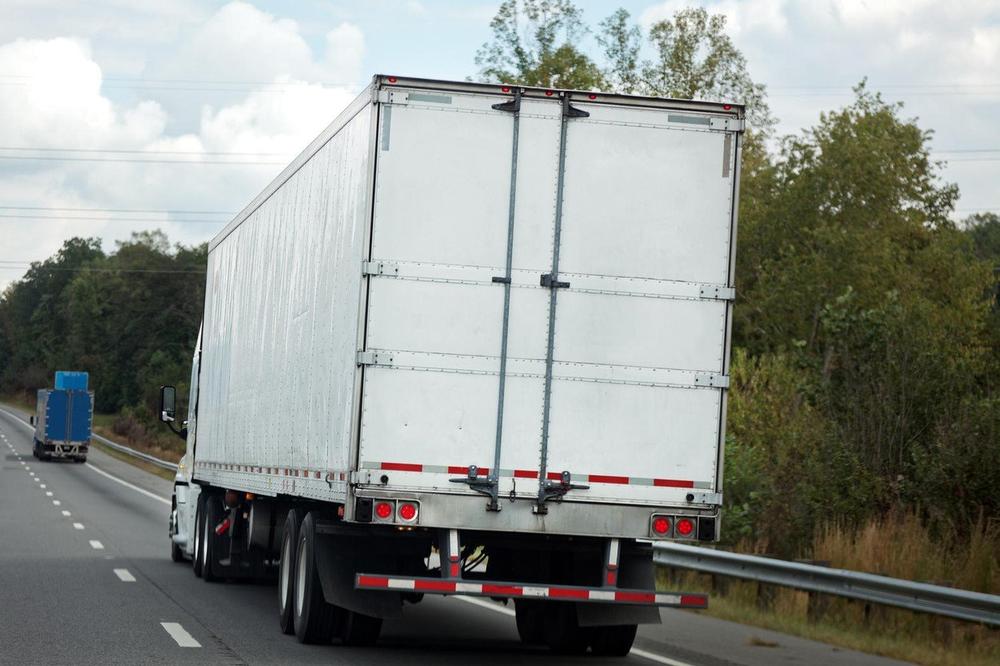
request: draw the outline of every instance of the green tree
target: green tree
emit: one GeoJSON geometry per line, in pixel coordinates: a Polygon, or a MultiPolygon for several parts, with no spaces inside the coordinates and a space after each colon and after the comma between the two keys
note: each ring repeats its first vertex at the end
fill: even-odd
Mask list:
{"type": "Polygon", "coordinates": [[[641,59],[641,30],[630,22],[630,14],[621,8],[602,22],[598,40],[603,48],[606,64],[604,76],[620,92],[686,99],[698,99],[741,103],[746,105],[750,126],[758,133],[769,134],[775,123],[767,104],[765,86],[753,81],[749,74],[745,58],[726,33],[726,16],[719,14],[711,14],[703,8],[687,8],[676,11],[672,18],[659,21],[649,28],[648,41],[654,53],[651,59],[641,59]]]}
{"type": "Polygon", "coordinates": [[[603,88],[604,82],[600,68],[576,46],[586,31],[581,19],[581,11],[569,0],[504,0],[490,24],[494,38],[478,50],[475,61],[480,68],[479,77],[484,80],[532,86],[587,90],[603,88]]]}

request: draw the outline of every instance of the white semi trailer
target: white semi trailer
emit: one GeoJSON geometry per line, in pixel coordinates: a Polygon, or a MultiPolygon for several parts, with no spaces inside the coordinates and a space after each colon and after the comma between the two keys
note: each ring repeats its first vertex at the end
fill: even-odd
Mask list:
{"type": "MultiPolygon", "coordinates": [[[[177,477],[170,527],[174,559],[189,557],[204,580],[260,576],[277,567],[280,627],[304,642],[374,643],[382,622],[426,594],[463,594],[513,600],[521,638],[565,652],[628,653],[638,623],[659,621],[658,606],[705,607],[705,596],[655,592],[651,543],[663,539],[715,541],[719,533],[743,109],[741,105],[377,76],[361,95],[210,243],[203,327],[193,364],[186,454],[177,477]]],[[[175,390],[164,387],[161,418],[173,421],[175,390]]]]}

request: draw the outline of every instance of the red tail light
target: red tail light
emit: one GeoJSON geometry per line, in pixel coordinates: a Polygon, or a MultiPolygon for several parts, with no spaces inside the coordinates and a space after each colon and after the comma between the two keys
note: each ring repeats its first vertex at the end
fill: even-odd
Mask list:
{"type": "Polygon", "coordinates": [[[418,511],[416,504],[411,502],[403,502],[399,504],[398,512],[398,516],[401,521],[406,522],[411,522],[416,519],[418,511]]]}
{"type": "Polygon", "coordinates": [[[652,522],[652,531],[657,535],[663,536],[669,533],[671,524],[669,518],[662,516],[656,516],[652,522]]]}
{"type": "Polygon", "coordinates": [[[695,525],[691,519],[686,518],[682,518],[676,522],[675,528],[679,536],[686,537],[693,536],[695,525]]]}
{"type": "Polygon", "coordinates": [[[375,514],[379,519],[386,520],[392,516],[393,508],[391,504],[384,501],[380,501],[375,506],[375,514]]]}

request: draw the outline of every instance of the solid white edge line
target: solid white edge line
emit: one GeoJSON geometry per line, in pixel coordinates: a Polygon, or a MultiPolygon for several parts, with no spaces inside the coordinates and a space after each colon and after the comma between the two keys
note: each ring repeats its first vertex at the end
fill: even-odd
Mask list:
{"type": "MultiPolygon", "coordinates": [[[[637,648],[633,647],[629,654],[651,661],[669,666],[691,666],[691,664],[673,659],[637,648]]],[[[493,602],[473,597],[461,596],[455,596],[456,599],[497,612],[510,616],[515,616],[515,611],[511,609],[493,602]]]]}
{"type": "Polygon", "coordinates": [[[96,467],[90,463],[85,463],[85,466],[102,475],[122,485],[150,498],[158,501],[167,505],[171,505],[171,501],[128,482],[121,479],[96,467]]]}
{"type": "MultiPolygon", "coordinates": [[[[171,504],[170,500],[157,495],[132,484],[102,470],[94,466],[90,463],[84,463],[87,467],[119,483],[153,499],[169,505],[171,504]]],[[[13,418],[17,422],[34,433],[34,428],[30,425],[22,420],[15,414],[5,409],[0,408],[0,412],[4,412],[13,418]]]]}
{"type": "Polygon", "coordinates": [[[633,647],[629,654],[632,655],[669,666],[691,666],[690,664],[663,656],[633,647]]]}
{"type": "Polygon", "coordinates": [[[502,606],[494,602],[473,597],[461,596],[455,596],[456,599],[497,612],[513,617],[515,616],[515,611],[504,606],[502,606]]]}
{"type": "Polygon", "coordinates": [[[120,568],[113,569],[116,576],[123,582],[136,582],[136,578],[130,573],[128,569],[120,568]]]}
{"type": "Polygon", "coordinates": [[[201,644],[178,623],[174,622],[160,622],[161,625],[180,647],[184,647],[201,648],[201,644]]]}

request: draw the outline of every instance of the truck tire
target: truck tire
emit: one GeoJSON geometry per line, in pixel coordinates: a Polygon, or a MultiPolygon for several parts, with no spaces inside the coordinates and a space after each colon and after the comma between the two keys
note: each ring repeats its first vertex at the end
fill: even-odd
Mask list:
{"type": "Polygon", "coordinates": [[[521,642],[527,646],[545,645],[544,618],[542,602],[518,599],[514,601],[516,625],[521,642]]]}
{"type": "Polygon", "coordinates": [[[194,541],[192,555],[192,566],[194,574],[200,578],[202,575],[202,567],[204,559],[202,551],[203,545],[202,532],[203,530],[202,525],[204,518],[204,503],[206,495],[202,492],[198,496],[193,537],[194,541]]]}
{"type": "Polygon", "coordinates": [[[291,509],[288,513],[285,521],[281,546],[279,554],[278,590],[279,600],[279,623],[284,634],[295,634],[293,612],[294,574],[295,568],[295,552],[298,539],[299,527],[302,521],[301,511],[297,509],[291,509]]]}
{"type": "Polygon", "coordinates": [[[318,643],[329,643],[332,637],[334,627],[342,610],[335,606],[326,602],[315,560],[316,549],[315,544],[316,537],[315,532],[316,512],[309,512],[302,521],[296,541],[294,568],[293,603],[294,631],[299,642],[307,644],[318,643]]]}
{"type": "Polygon", "coordinates": [[[221,571],[218,563],[222,538],[215,536],[214,527],[221,521],[223,509],[221,501],[218,496],[209,496],[205,501],[204,518],[202,536],[202,551],[203,555],[202,568],[202,578],[207,582],[217,582],[221,580],[221,571]]]}
{"type": "Polygon", "coordinates": [[[382,627],[382,618],[373,617],[353,611],[342,610],[344,617],[339,633],[343,644],[349,646],[366,647],[374,645],[377,641],[382,627]]]}
{"type": "Polygon", "coordinates": [[[544,615],[544,634],[545,642],[552,651],[564,655],[577,655],[584,654],[589,646],[589,638],[585,630],[578,625],[575,604],[568,602],[548,602],[544,615]]]}
{"type": "Polygon", "coordinates": [[[637,630],[637,624],[628,625],[600,626],[588,628],[591,641],[591,647],[594,655],[600,656],[623,657],[629,654],[635,639],[637,630]]]}

